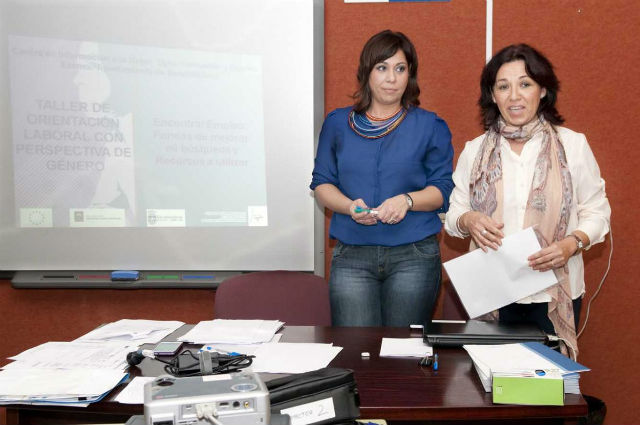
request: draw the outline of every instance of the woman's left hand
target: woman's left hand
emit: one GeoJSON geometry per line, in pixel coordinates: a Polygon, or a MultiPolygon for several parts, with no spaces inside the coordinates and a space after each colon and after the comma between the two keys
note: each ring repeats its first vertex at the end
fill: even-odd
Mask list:
{"type": "Polygon", "coordinates": [[[542,272],[556,268],[560,268],[564,266],[575,251],[576,246],[574,241],[571,239],[563,239],[563,240],[555,242],[528,257],[529,265],[533,270],[537,270],[542,272]]]}
{"type": "Polygon", "coordinates": [[[380,205],[376,209],[378,212],[377,220],[387,224],[396,224],[403,220],[408,210],[408,206],[404,193],[387,199],[380,205]]]}

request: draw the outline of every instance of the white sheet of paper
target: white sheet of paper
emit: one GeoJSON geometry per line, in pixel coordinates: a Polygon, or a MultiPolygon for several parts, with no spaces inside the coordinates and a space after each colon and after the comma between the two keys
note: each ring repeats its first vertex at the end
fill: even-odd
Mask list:
{"type": "Polygon", "coordinates": [[[255,352],[255,358],[251,367],[253,372],[280,373],[302,373],[326,367],[337,355],[343,349],[329,344],[306,343],[267,343],[260,346],[255,352]]]}
{"type": "Polygon", "coordinates": [[[477,249],[443,264],[470,318],[475,318],[499,308],[541,291],[558,282],[553,271],[540,272],[532,270],[528,265],[527,257],[541,249],[540,245],[531,227],[506,237],[502,241],[502,246],[496,251],[489,249],[487,253],[477,249]]]}
{"type": "MultiPolygon", "coordinates": [[[[210,344],[206,344],[201,347],[201,351],[207,350],[211,351],[215,351],[224,354],[229,354],[234,352],[249,355],[253,355],[258,348],[262,345],[262,343],[250,344],[228,344],[212,343],[210,344]]],[[[281,334],[275,334],[269,343],[278,343],[283,335],[281,334]]]]}
{"type": "Polygon", "coordinates": [[[423,357],[433,354],[433,348],[424,342],[422,338],[382,338],[380,353],[380,357],[423,357]]]}
{"type": "Polygon", "coordinates": [[[210,321],[201,321],[185,334],[178,338],[179,341],[184,341],[207,344],[211,343],[238,344],[247,344],[264,343],[270,341],[278,330],[284,325],[284,322],[273,320],[243,320],[215,319],[210,321]]]}
{"type": "Polygon", "coordinates": [[[144,404],[144,385],[148,382],[154,381],[155,377],[142,377],[138,376],[128,383],[124,389],[115,397],[115,401],[120,403],[127,404],[144,404]]]}

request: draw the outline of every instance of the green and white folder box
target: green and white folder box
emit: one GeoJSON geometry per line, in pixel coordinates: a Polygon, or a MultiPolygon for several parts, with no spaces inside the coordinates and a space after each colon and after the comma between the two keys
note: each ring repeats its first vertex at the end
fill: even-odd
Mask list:
{"type": "Polygon", "coordinates": [[[493,373],[492,386],[493,402],[500,404],[545,405],[556,405],[560,406],[564,404],[564,395],[563,378],[559,371],[525,371],[520,373],[514,372],[503,373],[499,372],[493,373]]]}

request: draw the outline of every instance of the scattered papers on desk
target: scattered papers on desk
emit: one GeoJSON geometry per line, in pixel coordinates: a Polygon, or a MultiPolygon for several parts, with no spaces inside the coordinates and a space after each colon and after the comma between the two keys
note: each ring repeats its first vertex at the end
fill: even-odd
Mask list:
{"type": "Polygon", "coordinates": [[[5,370],[12,369],[38,368],[55,369],[75,369],[75,368],[124,370],[127,366],[126,357],[129,352],[137,350],[138,346],[130,342],[115,341],[107,342],[48,342],[32,348],[8,358],[15,361],[3,367],[5,370]]]}
{"type": "Polygon", "coordinates": [[[589,369],[542,344],[535,342],[526,342],[528,343],[489,345],[462,345],[473,361],[475,368],[486,392],[491,392],[492,384],[492,376],[496,373],[520,373],[538,370],[548,371],[559,370],[563,378],[565,393],[579,394],[579,372],[588,371],[589,369]]]}
{"type": "Polygon", "coordinates": [[[343,348],[331,345],[333,344],[308,343],[270,343],[260,345],[254,353],[255,358],[251,367],[252,371],[257,373],[261,372],[270,373],[302,373],[326,367],[337,355],[343,348]]]}
{"type": "Polygon", "coordinates": [[[0,404],[63,404],[81,407],[99,400],[127,377],[126,373],[122,371],[109,369],[8,369],[0,372],[0,404]]]}
{"type": "Polygon", "coordinates": [[[31,404],[64,405],[82,407],[99,400],[127,377],[125,371],[127,353],[136,350],[142,343],[155,343],[168,335],[185,323],[176,321],[129,320],[124,319],[101,327],[71,342],[48,342],[32,348],[10,358],[13,362],[3,367],[0,373],[0,404],[31,404]]]}
{"type": "Polygon", "coordinates": [[[122,391],[115,397],[114,401],[124,404],[144,404],[144,385],[148,382],[153,381],[156,377],[144,377],[136,376],[132,381],[128,383],[122,391]]]}
{"type": "Polygon", "coordinates": [[[211,321],[203,321],[199,323],[184,335],[178,338],[179,341],[184,341],[199,344],[219,343],[234,344],[252,344],[269,342],[284,323],[276,320],[237,320],[215,319],[211,321]]]}
{"type": "MultiPolygon", "coordinates": [[[[263,344],[231,344],[213,343],[209,343],[211,344],[206,344],[201,347],[201,350],[207,350],[217,352],[222,354],[241,353],[239,354],[251,355],[255,354],[255,351],[263,344]]],[[[283,335],[281,334],[275,334],[271,340],[267,343],[278,343],[283,335]]]]}
{"type": "Polygon", "coordinates": [[[380,351],[380,357],[423,357],[433,354],[433,348],[425,343],[422,338],[382,338],[382,341],[380,351]]]}
{"type": "Polygon", "coordinates": [[[504,306],[541,291],[558,282],[552,270],[544,272],[534,271],[528,264],[527,257],[541,249],[540,245],[531,227],[508,236],[502,240],[502,244],[497,251],[490,249],[485,254],[480,248],[446,262],[443,264],[460,299],[471,319],[475,318],[504,306]]]}
{"type": "Polygon", "coordinates": [[[139,345],[146,343],[156,343],[180,327],[184,325],[184,322],[176,321],[166,321],[123,319],[100,327],[90,332],[75,340],[77,342],[118,340],[131,341],[139,345]]]}

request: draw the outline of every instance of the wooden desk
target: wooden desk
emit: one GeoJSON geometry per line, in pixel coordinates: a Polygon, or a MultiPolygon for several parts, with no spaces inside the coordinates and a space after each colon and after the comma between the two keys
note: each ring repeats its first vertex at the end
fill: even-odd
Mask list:
{"type": "MultiPolygon", "coordinates": [[[[394,328],[285,327],[282,342],[329,342],[344,348],[330,365],[354,369],[360,396],[362,418],[383,418],[391,422],[442,423],[454,422],[531,424],[536,423],[574,423],[587,414],[587,406],[582,396],[566,394],[564,406],[538,406],[494,405],[491,400],[491,394],[484,391],[468,355],[461,349],[438,349],[440,367],[438,371],[420,367],[416,359],[382,358],[378,356],[382,337],[402,338],[411,336],[409,329],[394,328]],[[371,354],[369,359],[360,357],[365,350],[371,354]]],[[[104,401],[82,408],[8,405],[7,413],[8,425],[16,424],[75,423],[94,423],[125,422],[130,416],[143,413],[143,405],[124,405],[110,401],[120,389],[116,388],[104,401]]],[[[163,373],[161,364],[146,358],[138,368],[131,368],[132,375],[156,376],[163,373]]],[[[181,334],[187,331],[184,327],[175,332],[181,334]]]]}

